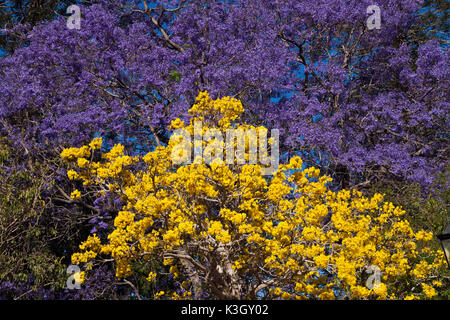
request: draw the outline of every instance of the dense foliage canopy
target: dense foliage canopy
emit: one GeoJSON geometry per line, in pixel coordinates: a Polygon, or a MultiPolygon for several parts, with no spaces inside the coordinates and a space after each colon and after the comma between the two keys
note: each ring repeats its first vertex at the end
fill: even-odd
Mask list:
{"type": "MultiPolygon", "coordinates": [[[[127,212],[143,215],[134,205],[143,195],[131,199],[92,178],[114,179],[128,171],[134,181],[121,181],[129,187],[143,183],[142,178],[153,167],[138,157],[156,157],[161,170],[158,174],[165,179],[174,174],[166,165],[172,129],[181,128],[196,116],[195,111],[189,112],[199,93],[207,90],[213,102],[229,97],[245,105],[245,113],[239,113],[243,127],[277,129],[280,133],[280,162],[286,165],[301,156],[303,166],[297,175],[315,175],[318,181],[301,184],[301,188],[321,183],[314,205],[319,201],[331,211],[328,224],[320,225],[326,238],[319,243],[322,249],[328,245],[330,231],[337,232],[343,249],[346,241],[370,241],[378,252],[392,249],[353,234],[346,234],[333,223],[343,212],[331,203],[352,207],[359,201],[375,205],[344,213],[352,219],[369,219],[363,229],[368,234],[378,227],[396,233],[395,224],[409,220],[413,228],[436,232],[442,230],[448,211],[449,108],[448,93],[449,74],[447,9],[443,1],[377,0],[381,16],[380,29],[369,29],[367,25],[369,0],[286,0],[206,1],[192,0],[48,1],[47,5],[34,1],[0,2],[0,44],[3,55],[0,62],[0,297],[41,298],[116,298],[128,295],[138,287],[141,295],[152,296],[155,290],[174,291],[176,281],[173,276],[159,277],[157,282],[144,281],[150,269],[162,268],[156,255],[149,259],[133,259],[133,274],[116,280],[116,268],[109,262],[89,271],[84,288],[75,293],[65,289],[66,269],[81,242],[94,232],[104,246],[108,235],[120,233],[114,223],[127,212]],[[78,163],[82,171],[96,163],[100,166],[83,185],[79,175],[60,156],[64,149],[89,153],[92,157],[78,163]],[[81,29],[68,29],[66,7],[76,2],[81,9],[81,29]],[[404,216],[394,214],[381,203],[380,191],[407,211],[404,216]],[[110,177],[111,164],[130,167],[110,177]],[[392,216],[386,224],[375,219],[383,212],[392,216]],[[111,153],[111,159],[105,162],[99,155],[111,153]]],[[[274,177],[260,177],[253,192],[260,192],[264,206],[272,200],[264,187],[290,177],[301,163],[297,160],[291,169],[282,167],[274,177]]],[[[218,205],[216,195],[210,194],[209,214],[216,214],[223,228],[229,223],[225,208],[250,218],[250,213],[240,208],[249,199],[242,199],[232,208],[218,205]]],[[[279,203],[259,208],[274,227],[290,220],[294,211],[283,207],[284,217],[273,216],[279,203]]],[[[363,268],[355,266],[356,283],[335,284],[334,293],[351,296],[364,281],[363,268]]],[[[234,282],[240,289],[225,296],[247,296],[251,291],[239,275],[234,282]]],[[[221,168],[238,181],[251,167],[221,168]]],[[[405,298],[408,288],[388,287],[388,297],[405,298]]],[[[300,220],[298,228],[290,230],[293,245],[302,238],[300,220]]],[[[213,169],[187,165],[178,170],[204,170],[207,175],[215,174],[213,169]]],[[[291,284],[281,281],[278,293],[293,293],[291,284]]],[[[184,210],[194,209],[191,195],[184,193],[184,210]]],[[[232,234],[231,239],[245,242],[252,232],[232,234]]],[[[161,236],[176,226],[167,224],[154,229],[161,236]]],[[[400,244],[416,243],[416,233],[411,231],[409,238],[401,238],[400,244]]],[[[295,207],[298,201],[290,191],[282,196],[295,207]]],[[[263,283],[267,275],[254,273],[247,278],[263,283]]],[[[256,233],[266,240],[275,235],[261,229],[256,233]]],[[[213,238],[219,234],[208,234],[209,224],[195,226],[213,238]]],[[[364,264],[373,263],[371,253],[363,252],[364,264]]],[[[252,267],[238,271],[250,270],[269,256],[261,255],[252,267]]],[[[197,252],[189,252],[194,259],[208,259],[197,252]]],[[[138,215],[129,224],[140,223],[145,218],[138,215]]],[[[256,218],[248,223],[253,227],[260,227],[256,218]]],[[[415,267],[411,266],[404,274],[409,278],[415,267]]],[[[173,182],[170,186],[179,191],[182,186],[173,182]]],[[[339,276],[339,270],[333,269],[333,281],[339,276]]],[[[305,270],[292,270],[303,278],[305,270]]],[[[208,280],[203,271],[197,274],[204,281],[208,280]]],[[[407,244],[406,256],[415,250],[407,244]]],[[[438,246],[434,239],[429,244],[433,250],[438,246]]],[[[256,252],[259,243],[247,246],[256,252]]],[[[419,296],[426,293],[417,289],[412,291],[419,296]]],[[[217,297],[210,286],[208,294],[217,297]]],[[[283,252],[287,260],[292,252],[283,252]]],[[[266,297],[276,297],[267,290],[266,297]]],[[[157,211],[159,220],[165,214],[157,211]]]]}
{"type": "MultiPolygon", "coordinates": [[[[82,179],[84,184],[98,186],[96,192],[103,194],[109,191],[117,193],[125,204],[114,220],[114,229],[103,244],[95,233],[79,246],[83,252],[72,255],[72,263],[87,264],[88,271],[93,268],[92,260],[101,255],[111,256],[116,263],[116,277],[123,278],[133,274],[132,261],[158,259],[181,284],[172,292],[159,292],[157,296],[168,294],[173,298],[255,299],[259,297],[264,298],[304,299],[308,298],[333,299],[337,296],[356,298],[409,298],[432,297],[437,294],[433,286],[443,286],[438,271],[446,264],[443,251],[434,251],[421,243],[430,241],[433,235],[422,230],[414,233],[408,222],[402,219],[405,211],[389,202],[383,202],[382,194],[376,194],[370,199],[363,197],[360,192],[343,190],[336,193],[328,190],[326,185],[331,179],[312,166],[304,170],[300,157],[293,157],[287,165],[281,165],[270,180],[261,175],[262,165],[239,165],[237,158],[231,167],[218,157],[208,165],[203,158],[198,164],[174,165],[172,160],[181,136],[176,135],[166,147],[161,147],[141,157],[124,156],[122,144],[116,145],[98,161],[90,161],[93,152],[101,147],[102,139],[97,137],[87,146],[65,149],[60,155],[78,168],[67,173],[73,179],[82,179]],[[373,287],[366,288],[367,279],[374,268],[378,270],[380,277],[373,287]],[[128,168],[141,160],[146,164],[134,174],[128,168]]],[[[185,129],[193,135],[195,121],[203,121],[203,131],[215,129],[224,134],[229,127],[250,131],[238,122],[242,107],[239,101],[227,97],[214,101],[203,91],[189,112],[192,116],[188,127],[179,119],[172,122],[173,127],[185,129]]],[[[159,275],[150,269],[147,281],[154,281],[159,275]]],[[[203,142],[204,147],[218,143],[217,138],[203,142]]],[[[71,196],[76,199],[84,196],[76,189],[71,196]]],[[[249,141],[245,150],[245,159],[250,157],[249,141]]],[[[194,149],[194,141],[188,147],[194,149]]]]}

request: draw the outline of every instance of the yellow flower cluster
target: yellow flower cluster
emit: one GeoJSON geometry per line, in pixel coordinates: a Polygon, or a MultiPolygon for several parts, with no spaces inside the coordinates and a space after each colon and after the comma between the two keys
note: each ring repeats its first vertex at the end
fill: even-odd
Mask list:
{"type": "Polygon", "coordinates": [[[72,160],[84,157],[89,157],[91,153],[88,146],[84,146],[81,148],[68,148],[63,150],[61,154],[61,157],[65,160],[72,160]]]}
{"type": "MultiPolygon", "coordinates": [[[[385,202],[379,193],[368,199],[357,190],[333,192],[325,186],[332,180],[315,168],[302,169],[302,159],[294,156],[287,164],[283,165],[269,178],[261,176],[261,165],[228,165],[224,163],[173,165],[171,159],[173,144],[160,147],[140,158],[124,155],[124,148],[119,144],[106,153],[99,162],[89,161],[90,152],[101,147],[101,140],[97,137],[86,147],[65,149],[60,156],[78,168],[67,171],[69,178],[82,180],[86,184],[98,187],[99,193],[109,190],[120,195],[125,204],[114,220],[114,229],[103,244],[96,236],[91,236],[80,247],[82,253],[75,253],[72,258],[73,263],[85,263],[101,255],[111,256],[117,263],[116,275],[121,279],[132,274],[132,261],[159,258],[174,276],[182,278],[186,292],[181,296],[168,292],[160,292],[155,296],[167,295],[175,299],[191,297],[191,290],[201,286],[219,298],[255,298],[258,294],[286,299],[333,299],[338,295],[359,299],[410,299],[429,298],[435,295],[438,284],[435,280],[445,262],[442,254],[425,246],[433,235],[422,230],[415,233],[403,217],[405,212],[391,203],[385,202]],[[367,287],[366,282],[372,274],[369,267],[378,268],[380,277],[374,287],[367,287]],[[129,167],[140,161],[146,168],[132,173],[129,167]]],[[[193,120],[202,119],[223,133],[229,126],[243,126],[236,122],[243,111],[242,104],[237,100],[229,97],[212,100],[206,92],[201,92],[190,112],[192,118],[189,126],[179,119],[172,122],[172,129],[184,128],[193,132],[193,120]]],[[[157,275],[151,272],[147,279],[152,282],[157,275]]]]}
{"type": "MultiPolygon", "coordinates": [[[[207,91],[200,92],[196,99],[196,102],[188,112],[192,116],[191,120],[191,124],[197,120],[203,121],[208,119],[214,119],[218,127],[222,129],[226,129],[231,127],[232,122],[239,118],[240,114],[244,111],[241,101],[230,97],[225,97],[215,100],[211,99],[207,91]]],[[[177,124],[180,125],[180,120],[175,120],[175,123],[172,123],[172,128],[175,128],[177,124]]]]}
{"type": "Polygon", "coordinates": [[[82,272],[78,272],[74,274],[74,280],[79,283],[81,284],[84,283],[85,279],[85,273],[83,270],[82,272]]]}
{"type": "Polygon", "coordinates": [[[75,189],[71,194],[70,197],[75,200],[79,199],[81,198],[81,194],[79,190],[75,189]]]}

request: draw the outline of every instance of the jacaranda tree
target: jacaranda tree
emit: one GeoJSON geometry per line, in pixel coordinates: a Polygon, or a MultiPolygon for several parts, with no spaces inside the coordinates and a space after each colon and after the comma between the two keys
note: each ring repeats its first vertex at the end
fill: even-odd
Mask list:
{"type": "Polygon", "coordinates": [[[3,131],[26,151],[36,147],[48,150],[57,146],[85,142],[95,133],[117,136],[142,148],[148,148],[149,141],[164,142],[166,125],[177,116],[182,116],[192,103],[199,90],[209,90],[212,95],[233,95],[246,103],[253,123],[281,129],[284,150],[295,152],[305,151],[324,166],[338,167],[355,183],[363,183],[369,179],[406,178],[426,185],[430,183],[434,173],[442,169],[448,157],[448,106],[446,84],[449,79],[447,50],[436,41],[415,45],[407,42],[408,30],[421,21],[413,13],[420,8],[420,1],[380,0],[380,29],[369,30],[367,25],[369,1],[272,1],[254,1],[231,2],[218,1],[166,2],[139,5],[126,2],[111,3],[105,2],[82,9],[81,29],[68,29],[64,17],[39,25],[25,35],[28,45],[1,61],[1,82],[4,87],[0,96],[3,131]]]}
{"type": "MultiPolygon", "coordinates": [[[[0,31],[4,41],[14,40],[14,52],[0,59],[0,130],[5,147],[15,161],[2,162],[0,173],[5,184],[14,181],[18,171],[29,179],[35,198],[25,202],[28,209],[16,212],[38,212],[30,218],[30,224],[46,234],[40,238],[61,265],[67,265],[79,242],[95,232],[101,239],[114,229],[113,221],[123,207],[122,198],[109,189],[103,194],[91,193],[91,187],[67,176],[65,165],[59,156],[63,148],[86,145],[98,136],[103,137],[103,153],[119,142],[130,157],[168,146],[170,135],[169,126],[173,119],[189,120],[188,110],[194,103],[199,91],[208,90],[212,97],[233,96],[247,107],[241,119],[249,125],[280,130],[281,163],[300,155],[307,166],[315,166],[332,178],[329,188],[368,187],[378,184],[414,182],[427,191],[434,178],[448,166],[448,56],[445,41],[427,38],[437,34],[434,22],[432,34],[427,31],[422,2],[417,0],[377,0],[380,20],[379,29],[370,27],[372,1],[305,0],[193,1],[182,0],[142,1],[110,1],[100,0],[81,7],[80,29],[68,28],[67,17],[60,16],[49,22],[50,13],[43,9],[37,18],[0,31]],[[76,187],[82,198],[69,196],[76,187]]],[[[97,276],[109,279],[112,271],[103,269],[97,276]]],[[[97,297],[105,290],[97,288],[85,296],[97,297]]],[[[46,282],[46,287],[57,287],[64,279],[64,273],[57,283],[46,282]]],[[[16,202],[6,202],[5,210],[15,209],[16,202]]],[[[4,225],[15,225],[17,217],[12,216],[4,225]]],[[[35,252],[29,248],[17,248],[16,252],[35,252]]],[[[144,170],[138,162],[132,170],[144,170]]],[[[36,279],[36,271],[30,271],[30,279],[36,279]]],[[[14,194],[21,194],[23,190],[14,187],[14,194]]]]}

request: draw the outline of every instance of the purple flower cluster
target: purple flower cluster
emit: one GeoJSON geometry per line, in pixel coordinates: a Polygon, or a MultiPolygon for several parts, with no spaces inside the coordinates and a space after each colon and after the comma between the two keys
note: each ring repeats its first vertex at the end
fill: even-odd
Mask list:
{"type": "MultiPolygon", "coordinates": [[[[68,29],[65,16],[34,26],[18,25],[5,33],[21,38],[23,45],[11,54],[0,58],[0,133],[24,160],[4,169],[6,174],[22,169],[30,171],[28,159],[48,162],[48,178],[41,194],[52,213],[38,223],[62,225],[67,220],[85,223],[82,233],[104,235],[121,203],[107,195],[98,199],[83,198],[91,203],[78,206],[60,194],[73,189],[58,158],[62,148],[84,144],[95,136],[103,136],[105,149],[119,141],[125,145],[128,154],[149,151],[157,145],[167,143],[170,133],[166,126],[177,117],[185,118],[199,91],[206,90],[215,98],[230,95],[242,100],[245,110],[243,121],[280,130],[282,160],[299,153],[305,161],[321,167],[339,183],[353,184],[388,179],[417,182],[427,188],[449,162],[448,85],[450,79],[448,49],[435,40],[416,42],[410,34],[419,26],[418,12],[423,4],[418,0],[377,0],[381,15],[381,29],[367,29],[367,7],[374,4],[372,0],[308,0],[182,1],[164,0],[148,2],[99,0],[89,7],[81,6],[81,29],[68,29]]],[[[33,281],[0,281],[0,298],[93,299],[103,296],[98,292],[115,292],[113,275],[109,269],[99,269],[98,274],[91,274],[85,287],[76,292],[36,287],[33,281]]],[[[69,237],[60,243],[69,244],[74,239],[69,237]]]]}
{"type": "Polygon", "coordinates": [[[160,142],[167,138],[166,126],[174,117],[184,116],[199,90],[208,90],[213,96],[234,95],[244,102],[249,120],[282,130],[284,150],[296,151],[315,150],[330,163],[345,165],[349,169],[373,175],[389,174],[427,184],[431,182],[433,172],[441,170],[448,157],[448,101],[446,88],[449,79],[447,50],[433,40],[418,47],[406,42],[397,45],[418,19],[413,13],[420,8],[420,0],[379,0],[382,21],[381,30],[368,30],[366,26],[366,8],[373,2],[356,0],[343,2],[335,0],[268,1],[252,0],[232,3],[220,1],[202,2],[186,2],[179,8],[170,1],[161,1],[146,12],[139,7],[124,9],[121,4],[104,1],[90,7],[82,7],[83,20],[80,31],[68,29],[64,18],[36,26],[26,36],[27,46],[0,60],[0,114],[3,134],[7,134],[18,146],[30,150],[52,149],[60,146],[77,145],[97,134],[123,139],[131,146],[147,149],[154,145],[156,136],[160,142]]]}
{"type": "Polygon", "coordinates": [[[8,280],[0,281],[0,300],[83,300],[108,299],[117,299],[121,297],[117,295],[122,291],[124,295],[129,295],[129,289],[119,285],[113,271],[106,267],[97,268],[91,272],[89,278],[82,284],[80,289],[75,289],[44,287],[36,282],[31,276],[25,281],[12,281],[8,280]]]}

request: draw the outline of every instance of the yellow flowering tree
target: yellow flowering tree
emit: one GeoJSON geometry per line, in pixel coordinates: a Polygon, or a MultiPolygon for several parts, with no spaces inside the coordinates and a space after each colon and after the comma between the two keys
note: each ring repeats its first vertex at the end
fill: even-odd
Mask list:
{"type": "MultiPolygon", "coordinates": [[[[170,298],[200,298],[201,294],[218,299],[332,299],[345,297],[355,299],[418,299],[436,296],[436,287],[441,286],[439,271],[445,264],[442,252],[430,250],[427,244],[433,235],[422,230],[415,232],[403,217],[405,211],[385,201],[380,193],[368,199],[356,190],[331,192],[325,185],[332,180],[314,168],[302,168],[302,160],[298,157],[291,158],[288,164],[280,165],[274,174],[266,177],[261,174],[262,164],[227,164],[217,159],[208,164],[201,160],[190,164],[174,164],[173,157],[180,141],[176,135],[167,146],[160,146],[144,156],[127,156],[121,144],[116,145],[98,161],[94,161],[90,154],[101,147],[102,138],[95,138],[89,146],[65,149],[60,155],[74,166],[68,173],[70,179],[81,179],[85,185],[93,186],[100,195],[108,191],[117,193],[125,204],[114,220],[114,229],[105,240],[93,235],[80,245],[80,251],[72,256],[72,263],[89,265],[96,259],[113,259],[116,264],[116,277],[125,278],[133,274],[133,262],[158,258],[175,277],[180,279],[183,294],[167,291],[156,294],[170,298]]],[[[239,123],[239,117],[243,110],[240,101],[229,97],[214,100],[205,92],[201,92],[189,112],[191,116],[189,125],[178,119],[172,122],[172,129],[184,129],[193,135],[195,121],[202,121],[204,132],[213,128],[223,133],[230,128],[264,130],[239,123]]],[[[148,281],[154,281],[160,276],[149,269],[148,281]]],[[[204,147],[221,141],[204,139],[201,143],[204,147]]],[[[84,196],[77,190],[72,196],[78,198],[84,196]]]]}

